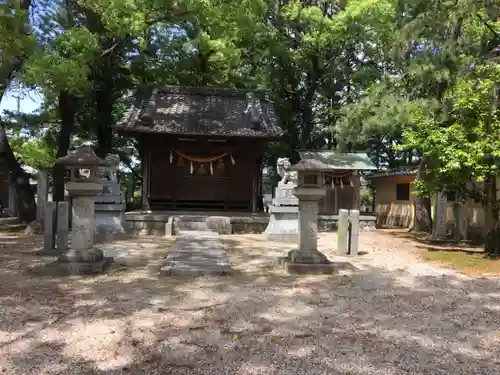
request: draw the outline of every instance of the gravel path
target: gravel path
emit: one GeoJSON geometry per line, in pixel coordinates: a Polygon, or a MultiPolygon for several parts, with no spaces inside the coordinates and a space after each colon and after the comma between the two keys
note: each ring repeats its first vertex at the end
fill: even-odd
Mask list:
{"type": "Polygon", "coordinates": [[[157,276],[158,272],[171,241],[146,239],[113,244],[116,248],[137,249],[150,255],[148,265],[113,269],[106,275],[93,278],[77,277],[60,279],[39,277],[24,271],[40,259],[20,250],[0,251],[0,374],[92,374],[96,375],[139,374],[260,374],[348,374],[352,375],[405,374],[498,374],[500,362],[500,282],[495,279],[470,278],[420,262],[415,255],[413,242],[382,233],[363,233],[359,249],[368,253],[354,258],[334,257],[335,234],[320,234],[320,249],[336,261],[348,261],[355,270],[345,275],[300,277],[287,275],[274,265],[275,258],[293,247],[267,242],[257,235],[222,236],[233,265],[233,276],[177,279],[157,276]]]}

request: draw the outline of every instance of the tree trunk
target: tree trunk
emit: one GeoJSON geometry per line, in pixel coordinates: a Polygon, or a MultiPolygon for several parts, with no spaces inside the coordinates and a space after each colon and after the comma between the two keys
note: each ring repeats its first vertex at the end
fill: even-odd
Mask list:
{"type": "MultiPolygon", "coordinates": [[[[416,232],[430,232],[432,229],[431,202],[429,197],[418,197],[414,196],[413,204],[414,206],[414,213],[413,224],[410,230],[416,232]]],[[[423,181],[425,174],[425,161],[423,157],[417,171],[416,181],[423,181]]]]}
{"type": "MultiPolygon", "coordinates": [[[[67,92],[64,91],[59,94],[58,103],[58,111],[61,118],[61,127],[58,136],[56,158],[59,158],[66,155],[69,151],[71,136],[75,123],[75,98],[67,92]]],[[[53,170],[53,201],[59,202],[65,200],[65,184],[64,180],[65,172],[65,167],[61,165],[54,165],[53,170]]]]}
{"type": "Polygon", "coordinates": [[[24,171],[18,162],[9,143],[5,130],[4,124],[0,122],[0,158],[4,159],[9,169],[11,182],[14,186],[14,190],[16,195],[15,200],[19,220],[23,223],[28,224],[36,220],[36,205],[33,188],[30,184],[30,175],[24,171]]]}
{"type": "Polygon", "coordinates": [[[496,176],[489,174],[484,183],[485,203],[483,206],[485,217],[485,253],[491,256],[500,256],[500,228],[499,211],[497,197],[497,191],[496,176]]]}

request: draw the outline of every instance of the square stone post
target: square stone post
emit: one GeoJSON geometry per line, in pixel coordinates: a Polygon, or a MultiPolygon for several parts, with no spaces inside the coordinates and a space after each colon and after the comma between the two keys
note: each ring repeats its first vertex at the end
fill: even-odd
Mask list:
{"type": "Polygon", "coordinates": [[[64,201],[57,202],[57,220],[56,243],[56,248],[61,251],[68,250],[69,226],[69,203],[64,201]]]}
{"type": "Polygon", "coordinates": [[[345,209],[339,210],[337,230],[337,253],[345,256],[348,252],[349,220],[349,211],[345,209]]]}
{"type": "Polygon", "coordinates": [[[350,210],[350,220],[351,224],[350,241],[350,249],[349,254],[352,255],[356,255],[358,254],[359,244],[359,231],[360,227],[359,223],[360,219],[360,214],[359,210],[350,210]]]}
{"type": "Polygon", "coordinates": [[[55,247],[54,238],[54,225],[56,214],[56,202],[47,202],[46,207],[44,221],[44,251],[53,251],[55,247]]]}
{"type": "Polygon", "coordinates": [[[48,199],[48,171],[39,171],[38,175],[37,192],[37,221],[43,221],[45,209],[48,199]]]}

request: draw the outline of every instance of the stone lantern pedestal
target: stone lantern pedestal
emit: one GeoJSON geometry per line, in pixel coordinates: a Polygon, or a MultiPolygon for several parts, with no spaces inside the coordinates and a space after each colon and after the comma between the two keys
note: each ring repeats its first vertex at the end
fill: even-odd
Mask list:
{"type": "Polygon", "coordinates": [[[322,253],[317,248],[317,233],[318,203],[319,199],[325,195],[325,189],[323,186],[323,176],[321,170],[315,164],[316,161],[311,159],[304,159],[290,169],[298,172],[298,186],[294,188],[293,193],[298,199],[298,248],[290,251],[287,256],[279,259],[279,261],[289,273],[304,274],[332,274],[336,269],[333,263],[322,253]]]}
{"type": "Polygon", "coordinates": [[[56,160],[56,164],[65,165],[70,174],[66,185],[66,189],[71,197],[72,205],[72,220],[71,243],[70,249],[59,256],[59,266],[66,268],[69,273],[83,274],[100,273],[111,263],[112,259],[104,257],[102,250],[94,247],[95,233],[95,198],[102,190],[100,179],[99,167],[109,165],[106,161],[97,157],[90,147],[81,147],[72,153],[56,160]]]}

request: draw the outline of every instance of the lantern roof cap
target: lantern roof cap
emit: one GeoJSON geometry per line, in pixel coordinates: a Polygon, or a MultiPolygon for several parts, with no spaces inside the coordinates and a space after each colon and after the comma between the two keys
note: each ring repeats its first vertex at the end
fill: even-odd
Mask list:
{"type": "Polygon", "coordinates": [[[55,163],[60,165],[75,166],[109,166],[109,162],[106,160],[98,157],[90,146],[81,146],[74,150],[69,152],[68,155],[56,159],[55,163]]]}

